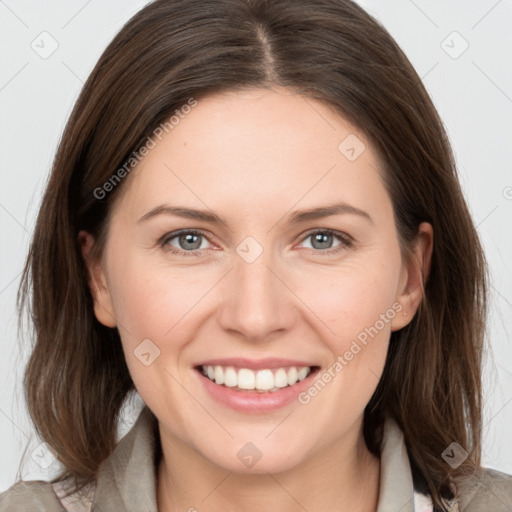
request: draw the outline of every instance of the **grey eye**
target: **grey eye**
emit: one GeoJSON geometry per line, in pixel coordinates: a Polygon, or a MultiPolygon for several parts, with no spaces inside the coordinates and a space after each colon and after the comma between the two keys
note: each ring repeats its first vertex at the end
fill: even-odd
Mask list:
{"type": "Polygon", "coordinates": [[[206,249],[208,246],[208,239],[201,233],[193,231],[184,231],[168,236],[164,243],[164,245],[177,249],[178,251],[191,252],[202,249],[206,249]],[[203,240],[207,244],[202,246],[203,240]]]}
{"type": "Polygon", "coordinates": [[[312,243],[313,248],[318,249],[328,249],[332,247],[334,236],[329,233],[319,232],[311,235],[310,236],[312,243]]]}
{"type": "Polygon", "coordinates": [[[180,247],[185,250],[195,250],[200,248],[202,239],[203,238],[201,234],[187,233],[189,234],[182,234],[178,236],[178,240],[180,247]]]}
{"type": "Polygon", "coordinates": [[[352,245],[350,237],[341,233],[335,232],[328,229],[319,229],[306,235],[302,242],[302,246],[311,249],[315,250],[319,253],[325,252],[326,254],[330,254],[334,252],[348,248],[352,245]]]}

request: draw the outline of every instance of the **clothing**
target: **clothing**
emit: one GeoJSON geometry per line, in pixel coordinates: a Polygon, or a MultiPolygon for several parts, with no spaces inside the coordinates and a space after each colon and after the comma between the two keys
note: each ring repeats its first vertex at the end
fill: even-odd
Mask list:
{"type": "MultiPolygon", "coordinates": [[[[57,496],[62,494],[65,483],[52,484],[40,481],[18,482],[0,496],[0,512],[157,512],[156,485],[157,420],[146,406],[132,428],[118,444],[112,454],[101,465],[96,484],[84,490],[82,498],[76,496],[60,501],[57,496]]],[[[402,432],[393,420],[389,419],[385,422],[381,461],[380,493],[377,512],[428,512],[432,511],[429,499],[414,490],[411,470],[402,432]]],[[[469,478],[460,489],[461,501],[452,505],[451,512],[512,512],[512,477],[493,470],[485,470],[482,476],[469,478]]]]}

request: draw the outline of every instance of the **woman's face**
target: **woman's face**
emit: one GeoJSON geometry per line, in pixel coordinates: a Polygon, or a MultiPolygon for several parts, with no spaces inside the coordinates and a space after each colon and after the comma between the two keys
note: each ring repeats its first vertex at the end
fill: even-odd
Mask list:
{"type": "Polygon", "coordinates": [[[422,295],[415,267],[402,261],[390,198],[380,177],[380,164],[366,137],[323,104],[282,89],[222,93],[199,100],[152,148],[123,184],[122,196],[112,213],[107,240],[100,263],[93,267],[95,311],[100,322],[119,329],[129,370],[139,394],[159,419],[163,441],[231,471],[279,472],[360,442],[362,414],[376,387],[383,370],[390,334],[410,321],[422,295]]]}

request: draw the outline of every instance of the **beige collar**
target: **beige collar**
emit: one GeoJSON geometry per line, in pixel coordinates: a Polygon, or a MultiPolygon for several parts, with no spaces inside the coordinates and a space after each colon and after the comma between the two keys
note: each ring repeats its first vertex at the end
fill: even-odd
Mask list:
{"type": "MultiPolygon", "coordinates": [[[[156,450],[157,420],[146,406],[141,412],[136,422],[130,431],[120,442],[113,453],[102,465],[99,472],[94,500],[97,510],[119,510],[143,512],[157,512],[156,466],[155,462],[156,450]]],[[[402,431],[391,418],[385,421],[381,461],[380,493],[377,512],[415,512],[415,495],[410,467],[402,431]]],[[[417,506],[420,496],[416,495],[417,506]]]]}

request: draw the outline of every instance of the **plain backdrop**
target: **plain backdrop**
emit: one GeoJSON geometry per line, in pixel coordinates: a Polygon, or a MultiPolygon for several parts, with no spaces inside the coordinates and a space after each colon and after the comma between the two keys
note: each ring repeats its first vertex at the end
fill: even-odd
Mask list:
{"type": "MultiPolygon", "coordinates": [[[[484,377],[485,391],[484,465],[512,473],[512,321],[512,241],[512,30],[512,0],[361,0],[360,4],[382,22],[405,52],[422,78],[445,124],[457,158],[462,185],[485,248],[492,274],[491,305],[488,333],[492,354],[488,359],[484,377]]],[[[0,383],[0,491],[7,489],[16,480],[19,463],[25,450],[25,461],[22,474],[24,479],[49,478],[56,466],[49,453],[36,437],[26,412],[22,396],[21,379],[29,348],[21,342],[16,329],[17,317],[15,302],[19,281],[42,192],[62,130],[83,83],[107,44],[126,21],[147,2],[136,0],[46,0],[0,0],[0,174],[0,330],[1,334],[0,383]]],[[[136,396],[132,409],[127,409],[124,430],[130,426],[140,405],[136,396]]]]}

